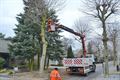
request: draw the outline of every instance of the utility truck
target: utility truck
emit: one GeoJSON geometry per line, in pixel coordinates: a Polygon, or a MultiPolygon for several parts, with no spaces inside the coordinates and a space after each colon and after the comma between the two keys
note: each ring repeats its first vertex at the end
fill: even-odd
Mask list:
{"type": "Polygon", "coordinates": [[[66,68],[67,66],[66,71],[71,74],[72,73],[77,73],[82,75],[86,75],[90,72],[95,72],[96,67],[94,57],[94,55],[91,55],[87,56],[86,54],[86,57],[80,58],[64,58],[63,60],[63,64],[66,68]]]}
{"type": "Polygon", "coordinates": [[[86,55],[85,40],[84,41],[85,35],[83,34],[79,34],[81,33],[76,32],[73,30],[63,25],[58,24],[56,23],[51,19],[49,19],[48,22],[48,32],[53,32],[57,30],[59,28],[60,28],[73,34],[80,37],[82,43],[83,53],[84,54],[83,57],[79,58],[64,58],[63,60],[63,64],[66,68],[67,66],[66,71],[69,73],[77,73],[81,74],[86,75],[90,72],[93,71],[91,72],[95,72],[96,67],[94,57],[94,55],[86,55]]]}

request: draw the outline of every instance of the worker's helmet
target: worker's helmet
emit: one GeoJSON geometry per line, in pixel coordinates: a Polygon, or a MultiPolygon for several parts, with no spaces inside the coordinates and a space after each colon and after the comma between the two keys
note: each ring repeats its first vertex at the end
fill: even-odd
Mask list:
{"type": "Polygon", "coordinates": [[[58,68],[53,68],[56,70],[58,70],[58,68]]]}
{"type": "Polygon", "coordinates": [[[57,29],[55,28],[56,26],[53,20],[52,19],[48,19],[48,23],[47,26],[48,32],[53,32],[57,29]]]}

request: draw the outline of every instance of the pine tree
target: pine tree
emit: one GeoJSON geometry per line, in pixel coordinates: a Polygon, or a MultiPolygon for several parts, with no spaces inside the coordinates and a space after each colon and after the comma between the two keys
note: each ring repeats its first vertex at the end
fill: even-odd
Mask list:
{"type": "Polygon", "coordinates": [[[29,64],[29,69],[32,70],[33,70],[33,66],[34,62],[33,63],[34,59],[34,55],[35,55],[37,50],[36,50],[38,46],[37,44],[37,40],[35,34],[35,32],[33,26],[36,26],[32,24],[34,23],[32,23],[30,24],[31,21],[27,20],[27,19],[24,14],[20,14],[19,16],[18,14],[17,20],[19,24],[15,26],[18,28],[14,29],[16,35],[17,36],[13,37],[12,42],[12,44],[11,44],[9,49],[12,54],[10,55],[20,60],[21,58],[22,62],[26,62],[24,61],[27,60],[29,64]]]}
{"type": "Polygon", "coordinates": [[[74,54],[73,53],[71,45],[68,49],[67,56],[67,58],[74,58],[74,54]]]}
{"type": "MultiPolygon", "coordinates": [[[[38,24],[33,22],[27,17],[26,18],[26,13],[24,14],[20,14],[17,18],[19,24],[15,26],[18,28],[14,29],[16,35],[12,40],[12,45],[10,45],[11,56],[16,57],[20,59],[22,58],[25,62],[26,58],[29,63],[29,67],[32,71],[33,67],[34,56],[37,54],[38,54],[38,58],[40,58],[41,54],[39,53],[43,53],[40,51],[42,51],[40,47],[41,47],[42,44],[40,40],[41,40],[41,37],[39,35],[41,30],[40,29],[38,24]]],[[[63,48],[62,50],[63,46],[61,40],[60,41],[61,36],[59,34],[61,31],[60,30],[52,33],[47,32],[47,29],[46,31],[46,39],[48,42],[47,57],[49,61],[49,59],[54,60],[56,60],[60,62],[61,61],[61,57],[63,54],[63,48]]],[[[57,20],[57,16],[55,15],[55,11],[51,10],[48,15],[49,16],[54,20],[57,20]]],[[[39,67],[40,59],[38,59],[38,69],[39,67]]]]}
{"type": "Polygon", "coordinates": [[[0,33],[0,39],[4,39],[5,37],[6,36],[2,33],[0,33]]]}
{"type": "Polygon", "coordinates": [[[49,16],[48,15],[49,10],[53,9],[54,7],[54,10],[58,8],[58,6],[62,3],[59,3],[63,0],[58,1],[60,0],[49,0],[51,1],[47,0],[23,0],[26,7],[25,10],[26,8],[26,12],[28,15],[27,16],[32,20],[34,21],[32,22],[35,22],[40,25],[40,27],[41,33],[40,31],[39,35],[41,39],[42,45],[42,53],[40,63],[40,72],[42,73],[44,70],[45,61],[47,49],[47,42],[45,38],[46,34],[45,35],[46,29],[45,31],[46,26],[46,22],[49,16]]]}
{"type": "MultiPolygon", "coordinates": [[[[27,61],[33,65],[34,55],[36,55],[36,51],[38,54],[39,52],[38,57],[39,58],[38,61],[41,61],[37,63],[40,64],[38,63],[42,64],[40,66],[40,71],[43,72],[43,68],[45,60],[46,54],[47,43],[46,41],[48,38],[45,33],[47,33],[46,28],[46,22],[48,18],[52,18],[52,19],[56,20],[56,17],[58,16],[52,16],[56,13],[53,11],[52,12],[48,9],[47,9],[46,5],[43,4],[45,4],[44,1],[40,0],[42,1],[35,0],[36,1],[28,0],[23,0],[25,5],[25,9],[24,7],[25,12],[24,14],[20,14],[19,18],[18,16],[17,19],[19,24],[15,26],[17,26],[16,30],[15,28],[15,32],[16,36],[13,38],[12,43],[14,44],[10,45],[11,49],[10,49],[13,54],[13,56],[17,56],[22,58],[27,59],[27,61]],[[42,47],[41,48],[41,49],[38,48],[42,47]],[[42,2],[42,5],[41,3],[42,2]]],[[[53,41],[52,45],[54,45],[54,46],[50,46],[58,57],[55,59],[60,60],[61,56],[62,52],[63,54],[61,47],[62,49],[61,41],[58,39],[60,39],[60,35],[59,37],[58,34],[60,32],[55,32],[55,34],[53,35],[49,35],[53,37],[50,37],[53,41]],[[55,49],[55,47],[58,47],[59,45],[60,47],[55,49]],[[61,54],[60,55],[60,56],[57,55],[61,54]]],[[[50,52],[49,50],[48,48],[48,52],[50,52]]],[[[53,60],[55,58],[54,56],[53,60]]],[[[51,55],[50,56],[51,58],[51,55]]]]}

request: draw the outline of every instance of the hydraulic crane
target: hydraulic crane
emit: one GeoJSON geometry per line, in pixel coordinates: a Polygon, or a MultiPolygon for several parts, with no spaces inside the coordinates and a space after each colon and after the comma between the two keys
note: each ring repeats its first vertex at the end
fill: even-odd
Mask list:
{"type": "Polygon", "coordinates": [[[85,39],[84,41],[85,35],[84,34],[80,34],[80,33],[74,31],[74,30],[67,27],[66,26],[55,23],[52,19],[48,19],[48,26],[47,24],[48,28],[48,32],[53,32],[57,30],[59,28],[60,28],[73,34],[80,37],[81,38],[83,51],[84,57],[86,57],[86,52],[85,43],[85,39]]]}
{"type": "Polygon", "coordinates": [[[61,29],[62,29],[71,33],[75,35],[80,37],[82,42],[83,52],[84,58],[63,58],[63,64],[66,68],[67,66],[66,71],[69,73],[76,73],[86,75],[90,72],[95,72],[96,68],[95,61],[94,60],[94,56],[89,57],[85,57],[88,55],[86,55],[85,40],[84,41],[85,35],[84,34],[80,34],[80,33],[74,31],[74,30],[67,27],[66,26],[55,23],[52,19],[49,19],[48,22],[48,32],[53,32],[60,28],[61,29]]]}

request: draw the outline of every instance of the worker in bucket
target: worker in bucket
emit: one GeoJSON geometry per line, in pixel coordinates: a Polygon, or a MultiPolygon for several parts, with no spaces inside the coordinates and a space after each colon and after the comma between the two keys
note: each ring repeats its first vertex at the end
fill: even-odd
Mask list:
{"type": "Polygon", "coordinates": [[[51,71],[50,76],[50,80],[62,80],[62,78],[61,78],[59,73],[58,68],[53,68],[55,69],[51,71]]]}

